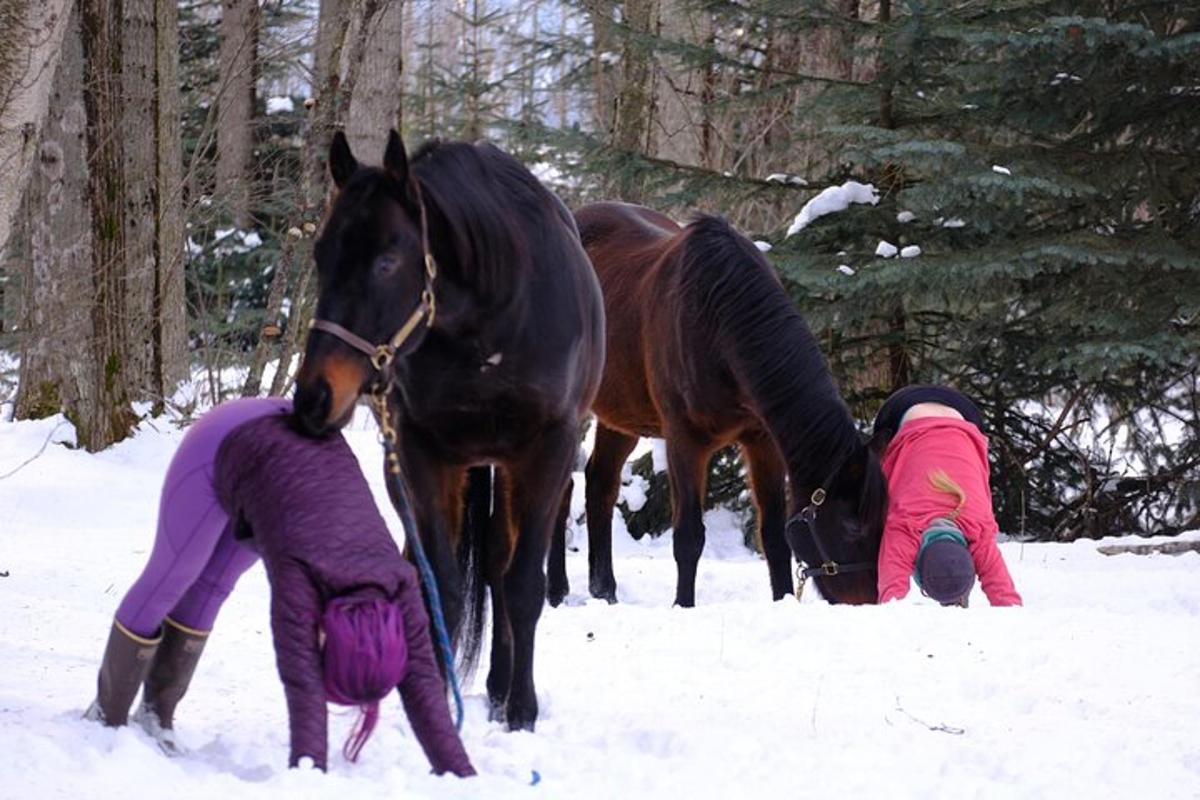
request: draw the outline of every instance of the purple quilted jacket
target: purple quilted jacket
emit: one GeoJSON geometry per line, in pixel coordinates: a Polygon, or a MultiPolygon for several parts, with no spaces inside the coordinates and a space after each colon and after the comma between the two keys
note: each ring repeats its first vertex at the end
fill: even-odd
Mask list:
{"type": "Polygon", "coordinates": [[[443,682],[434,655],[416,569],[400,555],[351,450],[340,433],[315,441],[292,431],[289,416],[269,416],[250,421],[233,430],[222,442],[215,463],[215,490],[240,538],[249,538],[261,554],[272,590],[271,617],[278,669],[285,689],[291,731],[290,766],[306,755],[322,770],[327,765],[327,713],[318,630],[324,606],[333,597],[353,594],[398,599],[403,609],[408,649],[408,670],[398,689],[410,723],[436,773],[475,774],[451,719],[443,682]]]}

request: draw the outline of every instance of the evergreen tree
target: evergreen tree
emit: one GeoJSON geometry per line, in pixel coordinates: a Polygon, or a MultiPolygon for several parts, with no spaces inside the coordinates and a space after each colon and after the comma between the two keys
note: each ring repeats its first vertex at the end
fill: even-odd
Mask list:
{"type": "MultiPolygon", "coordinates": [[[[856,176],[880,190],[880,201],[820,219],[786,240],[773,254],[814,321],[826,330],[831,354],[844,380],[875,357],[900,365],[891,372],[918,380],[952,380],[981,401],[992,433],[996,501],[1002,529],[1012,533],[1067,538],[1194,524],[1200,465],[1194,416],[1200,294],[1200,162],[1195,158],[1200,136],[1194,121],[1200,93],[1200,15],[1175,3],[1142,4],[1101,17],[1045,17],[1057,4],[991,4],[989,14],[971,6],[933,3],[881,26],[881,64],[877,96],[849,89],[830,90],[855,124],[828,124],[824,133],[837,143],[838,178],[856,176]],[[879,258],[880,243],[920,249],[915,258],[879,258]],[[1129,452],[1130,459],[1113,458],[1109,446],[1129,452]],[[1133,472],[1142,480],[1116,480],[1133,472]]],[[[866,412],[894,385],[856,386],[866,412]]]]}
{"type": "Polygon", "coordinates": [[[620,175],[645,187],[642,201],[665,210],[718,209],[776,246],[769,255],[821,339],[844,392],[865,424],[888,392],[909,381],[951,381],[978,398],[988,419],[995,461],[993,488],[1001,527],[1012,534],[1058,538],[1183,529],[1200,520],[1200,432],[1195,425],[1200,315],[1200,144],[1200,10],[1185,3],[941,2],[865,5],[826,2],[683,0],[677,5],[714,19],[708,37],[636,35],[614,18],[615,38],[652,51],[660,69],[677,77],[689,69],[705,76],[691,99],[697,124],[712,126],[710,145],[680,156],[618,147],[602,128],[548,131],[568,167],[591,174],[594,188],[620,175]],[[800,205],[850,179],[875,187],[873,200],[786,230],[800,205]]]}

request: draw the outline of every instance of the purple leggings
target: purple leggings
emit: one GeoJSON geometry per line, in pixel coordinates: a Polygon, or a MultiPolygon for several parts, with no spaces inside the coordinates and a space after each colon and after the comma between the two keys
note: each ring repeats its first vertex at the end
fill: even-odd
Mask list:
{"type": "Polygon", "coordinates": [[[165,616],[184,626],[202,631],[210,630],[221,606],[241,575],[259,559],[256,552],[235,540],[233,527],[214,490],[214,464],[219,447],[227,434],[247,421],[269,415],[292,413],[291,401],[280,398],[245,398],[226,403],[214,408],[188,430],[169,466],[161,494],[156,537],[149,561],[118,607],[115,618],[129,630],[143,637],[156,637],[165,616]]]}

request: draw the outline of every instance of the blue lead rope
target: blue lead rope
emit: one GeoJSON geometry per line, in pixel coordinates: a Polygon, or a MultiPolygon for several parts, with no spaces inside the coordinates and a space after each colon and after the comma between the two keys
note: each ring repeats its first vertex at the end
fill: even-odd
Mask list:
{"type": "MultiPolygon", "coordinates": [[[[458,680],[454,668],[454,657],[441,603],[439,590],[436,579],[421,542],[405,485],[399,474],[390,470],[398,501],[397,511],[406,534],[406,540],[414,555],[431,614],[431,618],[444,666],[444,676],[452,692],[456,709],[455,728],[461,732],[464,715],[464,708],[458,680]]],[[[385,440],[385,449],[390,455],[393,451],[385,440]]]]}

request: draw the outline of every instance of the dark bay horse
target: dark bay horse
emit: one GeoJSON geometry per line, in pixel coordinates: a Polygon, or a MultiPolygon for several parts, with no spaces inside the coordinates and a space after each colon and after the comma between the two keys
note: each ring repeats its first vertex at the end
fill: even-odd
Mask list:
{"type": "Polygon", "coordinates": [[[493,631],[488,691],[494,717],[505,719],[511,729],[533,729],[538,709],[532,674],[536,625],[546,596],[545,557],[577,451],[581,423],[599,387],[604,355],[604,320],[601,293],[569,211],[515,159],[489,144],[429,143],[409,161],[399,136],[391,132],[381,168],[359,165],[341,133],[333,137],[329,167],[338,191],[315,247],[320,288],[314,330],[308,339],[294,397],[297,417],[314,436],[349,421],[357,398],[379,379],[369,354],[379,343],[397,343],[388,400],[397,431],[402,474],[410,490],[419,536],[431,560],[461,659],[472,664],[482,636],[483,584],[492,590],[493,631]],[[468,469],[474,480],[494,474],[481,514],[463,514],[468,469]],[[494,464],[494,472],[474,468],[494,464]]]}
{"type": "MultiPolygon", "coordinates": [[[[704,543],[702,510],[709,459],[716,449],[737,442],[748,470],[774,599],[792,593],[791,553],[815,575],[818,565],[829,565],[815,578],[824,597],[834,602],[867,603],[876,601],[876,562],[886,504],[886,483],[875,452],[860,436],[812,334],[759,250],[720,218],[704,216],[684,227],[648,208],[618,203],[595,203],[575,212],[580,234],[602,285],[607,322],[607,362],[594,410],[598,419],[594,450],[585,469],[591,594],[616,602],[611,553],[611,522],[623,464],[641,436],[665,438],[673,509],[673,548],[678,570],[676,604],[693,606],[696,568],[704,543]],[[854,572],[832,566],[854,564],[854,572]],[[790,479],[791,497],[787,498],[785,478],[790,479]]],[[[550,558],[549,602],[556,605],[567,593],[562,529],[557,531],[550,558]]]]}

